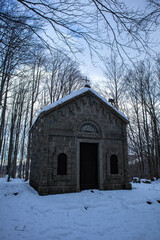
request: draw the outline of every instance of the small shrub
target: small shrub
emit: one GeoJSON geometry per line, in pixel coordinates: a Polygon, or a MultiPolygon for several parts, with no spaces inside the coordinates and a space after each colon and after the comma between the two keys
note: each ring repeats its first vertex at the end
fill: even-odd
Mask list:
{"type": "Polygon", "coordinates": [[[16,192],[12,194],[16,195],[15,196],[19,194],[20,193],[16,192]]]}
{"type": "Polygon", "coordinates": [[[134,177],[132,182],[135,183],[140,183],[141,182],[139,178],[135,177],[135,179],[134,177]]]}
{"type": "Polygon", "coordinates": [[[88,208],[88,206],[84,206],[85,210],[89,209],[88,208]]]}
{"type": "Polygon", "coordinates": [[[151,184],[151,180],[145,180],[141,182],[148,184],[151,184]]]}

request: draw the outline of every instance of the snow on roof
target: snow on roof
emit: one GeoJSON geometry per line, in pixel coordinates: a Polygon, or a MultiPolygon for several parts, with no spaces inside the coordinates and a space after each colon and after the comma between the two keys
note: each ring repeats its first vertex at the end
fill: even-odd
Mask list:
{"type": "Polygon", "coordinates": [[[41,114],[49,110],[53,109],[58,106],[76,97],[81,95],[82,94],[87,92],[91,92],[104,102],[106,104],[116,111],[119,115],[127,121],[128,121],[128,119],[124,114],[119,111],[110,103],[103,97],[95,91],[92,89],[87,87],[83,87],[83,88],[77,91],[72,91],[71,94],[68,95],[48,105],[41,110],[38,115],[32,126],[33,126],[36,121],[41,114]]]}

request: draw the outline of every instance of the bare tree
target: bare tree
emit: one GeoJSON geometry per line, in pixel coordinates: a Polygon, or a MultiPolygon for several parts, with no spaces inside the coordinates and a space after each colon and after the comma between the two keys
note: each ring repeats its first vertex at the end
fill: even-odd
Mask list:
{"type": "MultiPolygon", "coordinates": [[[[40,91],[40,84],[42,80],[42,78],[45,72],[44,73],[44,68],[45,56],[43,52],[43,47],[42,49],[40,45],[36,45],[38,46],[34,49],[33,50],[33,58],[29,65],[30,69],[29,68],[28,80],[30,81],[29,92],[29,97],[28,101],[30,102],[29,124],[29,129],[30,129],[33,123],[34,107],[39,95],[40,91]]],[[[30,131],[28,135],[27,151],[26,170],[25,176],[25,180],[27,181],[29,177],[29,173],[30,157],[30,142],[31,140],[30,131]]]]}
{"type": "Polygon", "coordinates": [[[105,64],[104,75],[106,79],[105,80],[103,83],[105,86],[105,93],[106,95],[114,100],[114,105],[118,110],[121,106],[122,108],[122,102],[124,95],[123,91],[124,89],[123,79],[125,74],[125,70],[123,62],[120,64],[118,60],[117,55],[113,52],[111,55],[110,59],[105,61],[104,64],[105,64]]]}
{"type": "Polygon", "coordinates": [[[25,141],[27,133],[26,134],[27,130],[27,123],[29,111],[29,102],[28,100],[26,108],[24,114],[25,112],[25,117],[23,122],[23,126],[21,140],[20,154],[20,158],[18,172],[18,177],[20,178],[22,177],[22,173],[24,161],[25,151],[25,141]]]}
{"type": "Polygon", "coordinates": [[[159,117],[159,111],[160,113],[158,94],[158,83],[156,78],[154,74],[155,70],[150,66],[149,61],[147,63],[143,62],[140,63],[135,70],[129,72],[126,81],[128,87],[128,98],[132,107],[128,111],[130,122],[130,127],[129,131],[130,143],[132,147],[132,151],[136,153],[138,157],[142,177],[148,176],[151,178],[154,176],[158,178],[160,175],[160,166],[159,168],[160,160],[160,156],[159,133],[160,126],[159,117]]]}
{"type": "Polygon", "coordinates": [[[159,0],[147,0],[145,1],[149,4],[147,4],[146,14],[142,17],[140,24],[142,23],[149,26],[147,27],[151,29],[153,30],[153,26],[156,30],[157,28],[157,27],[160,23],[160,4],[159,0]]]}
{"type": "Polygon", "coordinates": [[[47,1],[43,0],[32,1],[24,0],[15,0],[10,1],[11,8],[8,9],[14,11],[12,7],[16,5],[16,12],[21,13],[19,21],[16,18],[16,14],[12,15],[8,13],[7,4],[8,0],[2,0],[0,15],[4,22],[7,20],[11,22],[23,22],[22,13],[26,20],[24,23],[25,27],[31,29],[46,45],[50,45],[43,36],[49,37],[52,47],[60,49],[67,47],[69,51],[76,52],[77,49],[82,49],[82,40],[88,45],[90,50],[99,53],[97,54],[102,54],[102,47],[106,46],[112,50],[114,48],[123,59],[125,54],[129,57],[127,48],[131,48],[140,51],[140,49],[147,50],[146,34],[150,28],[147,28],[150,18],[148,17],[148,21],[144,21],[144,13],[137,10],[128,9],[123,1],[103,0],[104,1],[96,0],[74,0],[66,1],[58,0],[54,1],[50,0],[47,1]],[[45,30],[48,25],[52,28],[52,38],[45,30]]]}
{"type": "Polygon", "coordinates": [[[15,94],[13,99],[13,103],[12,106],[13,106],[11,115],[11,119],[10,134],[9,146],[8,157],[7,171],[8,177],[8,183],[10,180],[12,169],[12,157],[13,153],[14,137],[14,130],[17,117],[18,103],[18,94],[15,94]]]}
{"type": "Polygon", "coordinates": [[[67,57],[63,54],[56,51],[51,57],[47,59],[46,66],[46,77],[44,89],[49,97],[45,102],[50,103],[51,103],[66,95],[71,93],[71,89],[72,90],[78,89],[83,86],[84,82],[84,78],[81,73],[80,73],[78,64],[70,59],[71,58],[67,57]]]}
{"type": "MultiPolygon", "coordinates": [[[[28,54],[28,47],[30,43],[31,35],[32,35],[30,31],[26,30],[22,24],[16,23],[15,24],[7,22],[4,23],[6,24],[2,24],[0,42],[0,104],[1,108],[0,112],[1,116],[0,127],[0,153],[1,151],[2,143],[4,135],[5,117],[6,115],[7,103],[9,88],[12,83],[11,84],[11,79],[13,79],[17,72],[20,65],[26,61],[26,57],[28,54]]],[[[2,21],[0,18],[0,23],[1,25],[2,21]]]]}
{"type": "Polygon", "coordinates": [[[11,174],[12,178],[14,178],[16,177],[17,167],[17,162],[18,154],[20,143],[19,141],[21,132],[22,118],[24,104],[25,98],[26,93],[27,89],[24,84],[20,84],[20,85],[17,91],[18,95],[18,101],[17,105],[18,105],[17,115],[17,119],[15,127],[15,136],[14,145],[13,154],[12,169],[11,174]]]}

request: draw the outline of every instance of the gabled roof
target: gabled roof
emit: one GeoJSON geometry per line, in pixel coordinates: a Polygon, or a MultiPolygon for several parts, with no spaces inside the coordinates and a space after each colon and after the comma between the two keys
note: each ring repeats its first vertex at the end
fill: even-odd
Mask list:
{"type": "Polygon", "coordinates": [[[39,117],[40,115],[44,114],[44,115],[48,113],[48,111],[49,111],[61,106],[62,104],[66,103],[75,98],[79,96],[84,94],[85,93],[90,92],[98,98],[112,110],[117,114],[127,123],[129,122],[128,118],[122,113],[115,108],[114,108],[112,104],[110,103],[103,97],[95,91],[93,89],[86,87],[83,88],[77,91],[72,91],[71,94],[68,95],[48,105],[41,110],[38,115],[32,126],[33,126],[36,121],[39,117]]]}

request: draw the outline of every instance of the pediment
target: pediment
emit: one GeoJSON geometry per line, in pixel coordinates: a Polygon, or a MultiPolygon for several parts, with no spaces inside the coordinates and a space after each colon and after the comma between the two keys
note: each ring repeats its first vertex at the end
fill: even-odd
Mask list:
{"type": "Polygon", "coordinates": [[[111,115],[114,114],[118,117],[119,117],[123,120],[124,120],[128,123],[127,119],[124,119],[123,115],[119,114],[118,110],[117,110],[108,104],[107,104],[91,92],[85,92],[85,93],[69,100],[61,104],[50,110],[48,111],[54,111],[59,108],[59,112],[60,110],[62,115],[65,110],[64,111],[64,107],[67,108],[71,115],[75,113],[76,111],[85,112],[89,114],[91,113],[91,114],[95,113],[96,114],[101,113],[109,119],[111,119],[111,115]]]}
{"type": "Polygon", "coordinates": [[[50,114],[51,112],[58,111],[60,112],[60,114],[65,116],[66,112],[68,112],[72,115],[74,115],[77,111],[82,112],[88,114],[103,114],[106,118],[107,119],[111,120],[112,116],[113,115],[114,115],[119,118],[124,122],[127,124],[128,123],[128,119],[120,112],[116,109],[105,99],[98,94],[98,93],[91,89],[87,88],[84,88],[80,90],[61,99],[54,103],[47,106],[39,113],[38,117],[50,114]]]}

